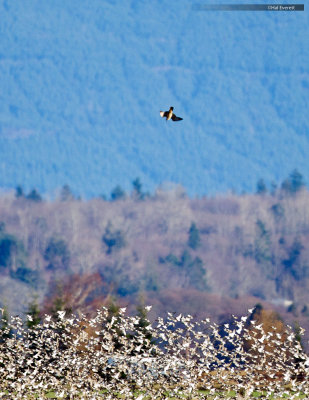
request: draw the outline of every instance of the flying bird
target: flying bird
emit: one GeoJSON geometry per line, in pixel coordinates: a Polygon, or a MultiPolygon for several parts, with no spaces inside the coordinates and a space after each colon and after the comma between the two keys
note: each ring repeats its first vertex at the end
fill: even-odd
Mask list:
{"type": "Polygon", "coordinates": [[[169,111],[160,111],[160,114],[162,118],[165,117],[167,121],[171,119],[174,121],[178,121],[183,120],[183,118],[177,117],[173,112],[174,107],[170,107],[169,111]]]}

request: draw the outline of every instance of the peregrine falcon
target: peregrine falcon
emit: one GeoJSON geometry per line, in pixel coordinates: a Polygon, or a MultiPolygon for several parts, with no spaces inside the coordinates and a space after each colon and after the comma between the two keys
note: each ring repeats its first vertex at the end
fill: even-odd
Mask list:
{"type": "Polygon", "coordinates": [[[161,118],[166,117],[166,120],[168,120],[172,119],[174,121],[178,121],[183,120],[183,118],[177,117],[173,112],[174,107],[170,107],[169,111],[160,111],[161,118]]]}

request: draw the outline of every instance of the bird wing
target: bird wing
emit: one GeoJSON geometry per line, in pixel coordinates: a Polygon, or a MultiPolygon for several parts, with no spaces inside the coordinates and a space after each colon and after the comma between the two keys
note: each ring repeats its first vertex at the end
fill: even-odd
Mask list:
{"type": "Polygon", "coordinates": [[[174,121],[179,121],[184,119],[179,117],[178,117],[174,114],[173,113],[171,119],[174,121]]]}
{"type": "Polygon", "coordinates": [[[162,117],[168,117],[168,111],[163,112],[165,111],[160,111],[161,118],[162,117]]]}

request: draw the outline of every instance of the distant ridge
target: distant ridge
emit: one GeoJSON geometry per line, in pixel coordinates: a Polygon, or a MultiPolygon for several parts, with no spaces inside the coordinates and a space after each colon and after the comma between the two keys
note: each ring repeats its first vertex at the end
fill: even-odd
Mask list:
{"type": "Polygon", "coordinates": [[[308,46],[309,28],[308,13],[232,12],[200,12],[192,9],[190,0],[135,3],[128,3],[94,0],[88,5],[83,0],[62,2],[1,2],[0,7],[1,16],[0,75],[1,84],[0,105],[0,189],[12,189],[21,183],[27,191],[35,187],[41,192],[51,196],[65,184],[86,198],[109,192],[119,183],[126,191],[135,177],[139,176],[146,189],[151,191],[161,183],[170,182],[182,185],[191,196],[226,192],[230,190],[253,192],[258,178],[263,178],[267,184],[282,180],[295,167],[309,180],[309,128],[308,115],[309,101],[308,46]],[[157,113],[164,104],[172,104],[187,117],[177,127],[177,136],[171,132],[173,124],[163,124],[157,113]]]}

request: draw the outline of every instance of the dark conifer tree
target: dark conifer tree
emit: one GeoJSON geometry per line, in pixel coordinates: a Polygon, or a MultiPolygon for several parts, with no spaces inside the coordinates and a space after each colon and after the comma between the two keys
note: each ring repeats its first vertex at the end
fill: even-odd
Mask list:
{"type": "Polygon", "coordinates": [[[188,242],[188,246],[195,250],[196,249],[200,246],[200,235],[199,231],[194,222],[192,222],[188,233],[189,235],[188,242]]]}
{"type": "Polygon", "coordinates": [[[259,179],[256,186],[256,193],[259,195],[263,195],[267,193],[267,188],[265,183],[263,179],[259,179]]]}

